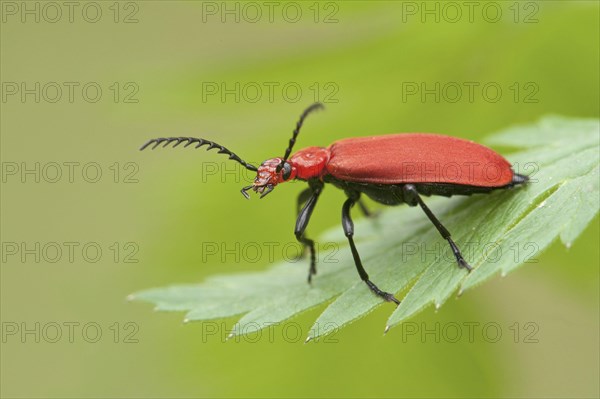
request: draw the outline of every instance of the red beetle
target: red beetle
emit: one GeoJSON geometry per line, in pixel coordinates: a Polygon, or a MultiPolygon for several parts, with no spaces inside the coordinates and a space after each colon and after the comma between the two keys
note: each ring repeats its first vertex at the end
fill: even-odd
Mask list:
{"type": "Polygon", "coordinates": [[[305,110],[298,121],[283,158],[274,158],[264,161],[258,168],[244,161],[226,148],[214,142],[199,138],[177,137],[152,139],[142,146],[141,151],[151,145],[153,149],[162,144],[164,148],[174,142],[174,147],[185,142],[184,148],[196,143],[195,149],[208,144],[207,150],[215,148],[249,170],[256,171],[257,175],[252,185],[243,188],[241,192],[247,198],[250,189],[260,194],[260,199],[271,192],[277,184],[297,179],[308,182],[309,187],[299,194],[297,202],[298,215],[295,230],[296,239],[310,249],[311,260],[308,278],[309,284],[316,271],[315,244],[304,233],[325,183],[330,183],[344,191],[348,198],[342,206],[342,226],[349,243],[357,270],[361,278],[373,292],[387,301],[400,303],[392,294],[381,290],[371,281],[363,266],[353,239],[354,228],[350,213],[352,207],[356,202],[366,216],[372,216],[360,199],[361,192],[377,202],[387,205],[398,205],[406,202],[409,206],[420,206],[442,236],[449,243],[459,266],[471,272],[472,268],[466,261],[448,231],[425,204],[420,196],[440,195],[445,196],[487,193],[497,189],[507,189],[527,182],[528,178],[513,171],[509,162],[500,155],[488,148],[470,141],[436,134],[409,133],[346,139],[338,141],[327,147],[308,147],[290,155],[300,129],[307,115],[324,106],[316,102],[305,110]]]}

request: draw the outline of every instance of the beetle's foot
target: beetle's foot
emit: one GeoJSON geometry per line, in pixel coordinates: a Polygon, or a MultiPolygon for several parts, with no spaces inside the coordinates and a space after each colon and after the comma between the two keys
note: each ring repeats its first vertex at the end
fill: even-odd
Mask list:
{"type": "Polygon", "coordinates": [[[311,267],[310,267],[307,280],[309,285],[312,285],[312,277],[317,274],[317,271],[315,265],[311,265],[311,267]]]}
{"type": "Polygon", "coordinates": [[[473,269],[472,266],[470,266],[462,257],[457,259],[458,263],[458,266],[461,268],[468,269],[466,270],[470,273],[473,269]]]}
{"type": "Polygon", "coordinates": [[[381,297],[386,301],[389,302],[393,302],[397,305],[399,305],[400,301],[392,294],[381,290],[373,283],[369,280],[365,280],[365,282],[371,290],[372,291],[377,295],[381,297]]]}
{"type": "Polygon", "coordinates": [[[400,303],[400,302],[393,294],[385,292],[382,292],[383,295],[381,296],[388,302],[393,302],[397,305],[401,304],[400,303]]]}
{"type": "Polygon", "coordinates": [[[293,255],[293,260],[296,261],[298,261],[306,258],[309,246],[303,245],[301,251],[300,249],[299,253],[294,256],[293,255]]]}

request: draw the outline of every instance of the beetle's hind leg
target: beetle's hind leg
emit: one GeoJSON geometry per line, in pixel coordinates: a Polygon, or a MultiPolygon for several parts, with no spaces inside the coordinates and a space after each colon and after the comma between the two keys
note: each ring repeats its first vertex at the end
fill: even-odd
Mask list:
{"type": "Polygon", "coordinates": [[[374,283],[369,280],[369,277],[363,266],[359,255],[353,240],[354,230],[354,225],[350,213],[351,208],[359,199],[360,194],[355,192],[347,193],[349,197],[345,202],[342,208],[342,223],[344,232],[348,240],[354,260],[356,268],[360,277],[374,293],[387,301],[393,302],[398,305],[401,302],[395,298],[393,294],[380,290],[374,283]]]}
{"type": "Polygon", "coordinates": [[[315,244],[313,240],[305,237],[304,233],[323,187],[323,183],[319,184],[311,184],[310,188],[307,189],[300,193],[297,204],[299,210],[294,233],[298,241],[302,244],[304,248],[308,247],[310,251],[310,265],[308,277],[309,285],[312,280],[312,276],[316,274],[316,257],[315,244]],[[300,210],[300,206],[304,201],[305,203],[304,207],[300,210]]]}
{"type": "Polygon", "coordinates": [[[416,188],[413,184],[404,184],[403,189],[404,201],[411,206],[415,206],[418,204],[422,209],[439,232],[443,238],[447,240],[457,261],[459,267],[464,268],[471,272],[473,269],[464,259],[460,250],[454,241],[453,241],[449,232],[426,205],[421,198],[416,188]]]}

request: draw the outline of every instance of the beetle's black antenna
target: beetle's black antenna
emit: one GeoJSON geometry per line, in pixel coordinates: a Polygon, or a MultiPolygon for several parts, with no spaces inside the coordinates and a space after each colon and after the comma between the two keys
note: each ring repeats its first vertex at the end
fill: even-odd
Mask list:
{"type": "Polygon", "coordinates": [[[316,102],[312,104],[306,109],[305,109],[297,123],[291,139],[289,141],[288,147],[283,158],[281,163],[277,166],[276,171],[278,174],[281,170],[285,162],[288,158],[295,144],[297,137],[306,117],[312,112],[320,109],[324,109],[324,104],[316,102]]]}
{"type": "Polygon", "coordinates": [[[197,142],[196,149],[204,145],[208,145],[207,151],[218,147],[218,153],[229,155],[229,159],[238,162],[247,169],[253,171],[258,171],[257,167],[244,161],[238,156],[223,146],[214,142],[200,138],[186,137],[171,137],[167,138],[161,138],[151,139],[140,148],[140,151],[152,145],[152,149],[154,149],[160,145],[164,148],[175,142],[172,148],[176,147],[183,142],[187,142],[184,147],[185,148],[197,142]]]}

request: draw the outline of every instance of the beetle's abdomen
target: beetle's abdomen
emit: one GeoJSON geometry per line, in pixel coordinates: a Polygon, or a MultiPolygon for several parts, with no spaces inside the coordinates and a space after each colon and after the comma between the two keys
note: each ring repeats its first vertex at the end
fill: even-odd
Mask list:
{"type": "Polygon", "coordinates": [[[338,179],[353,182],[388,184],[413,183],[439,183],[485,187],[500,187],[510,184],[513,179],[513,172],[507,160],[489,148],[473,142],[443,135],[416,133],[407,133],[370,137],[346,139],[335,142],[329,148],[330,156],[325,171],[338,179]]]}

